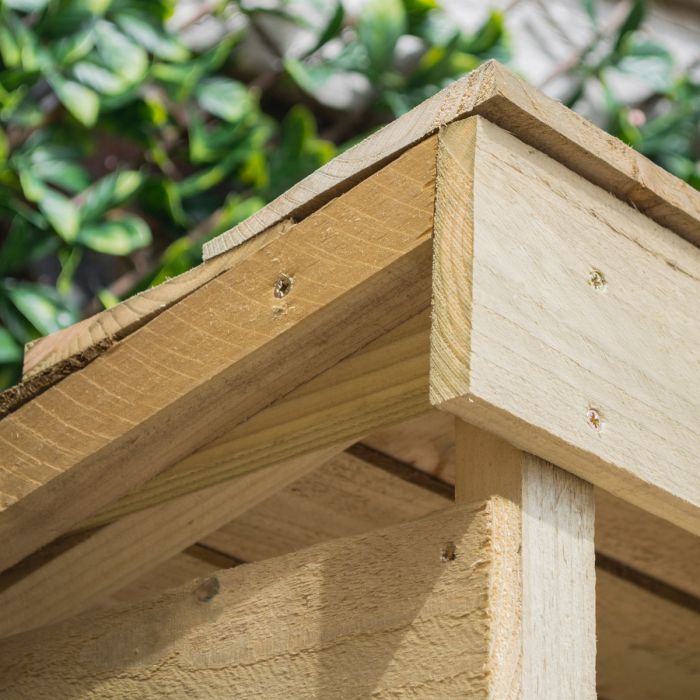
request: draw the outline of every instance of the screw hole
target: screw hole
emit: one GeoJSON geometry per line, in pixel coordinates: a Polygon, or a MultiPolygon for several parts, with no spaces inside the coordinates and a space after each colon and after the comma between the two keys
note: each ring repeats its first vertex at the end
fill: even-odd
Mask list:
{"type": "Polygon", "coordinates": [[[600,270],[594,269],[590,273],[588,283],[596,290],[600,291],[604,290],[607,286],[607,281],[604,274],[600,270]]]}
{"type": "Polygon", "coordinates": [[[202,581],[193,592],[195,598],[200,602],[208,602],[214,598],[220,591],[220,584],[218,579],[215,575],[202,581]]]}
{"type": "Polygon", "coordinates": [[[443,546],[441,550],[441,554],[440,558],[442,562],[447,562],[456,560],[456,545],[452,542],[448,542],[443,546]]]}
{"type": "Polygon", "coordinates": [[[274,296],[279,299],[283,298],[290,292],[293,285],[293,278],[285,274],[284,273],[275,283],[273,290],[274,296]]]}
{"type": "Polygon", "coordinates": [[[594,408],[590,408],[587,412],[587,422],[592,428],[598,432],[602,431],[604,422],[602,416],[598,410],[594,408]]]}

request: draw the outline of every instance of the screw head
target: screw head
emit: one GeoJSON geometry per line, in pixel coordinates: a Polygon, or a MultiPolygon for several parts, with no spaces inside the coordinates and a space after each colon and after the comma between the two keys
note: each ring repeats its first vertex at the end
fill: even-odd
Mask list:
{"type": "Polygon", "coordinates": [[[600,270],[592,269],[589,275],[588,282],[591,287],[598,291],[603,291],[607,286],[607,281],[604,274],[600,270]]]}
{"type": "Polygon", "coordinates": [[[275,283],[273,289],[274,296],[279,299],[283,298],[291,291],[293,284],[293,279],[290,275],[282,274],[275,283]]]}
{"type": "Polygon", "coordinates": [[[604,423],[603,418],[599,411],[596,408],[590,407],[586,415],[589,426],[598,432],[602,431],[604,423]]]}

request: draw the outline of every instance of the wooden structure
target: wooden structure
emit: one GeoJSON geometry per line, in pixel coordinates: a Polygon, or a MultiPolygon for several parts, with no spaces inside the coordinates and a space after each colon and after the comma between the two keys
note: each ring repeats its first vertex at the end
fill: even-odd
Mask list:
{"type": "Polygon", "coordinates": [[[0,695],[10,698],[232,698],[348,697],[495,698],[687,698],[700,696],[700,250],[700,194],[493,63],[489,63],[322,168],[243,224],[208,244],[202,266],[28,348],[23,383],[2,396],[0,498],[0,695]]]}

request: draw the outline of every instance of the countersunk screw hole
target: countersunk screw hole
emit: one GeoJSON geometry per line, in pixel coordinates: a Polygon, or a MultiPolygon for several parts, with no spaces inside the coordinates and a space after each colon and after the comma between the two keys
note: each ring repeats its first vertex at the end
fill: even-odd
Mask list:
{"type": "Polygon", "coordinates": [[[604,421],[599,411],[594,408],[590,408],[587,412],[587,422],[592,428],[598,432],[602,431],[604,421]]]}
{"type": "Polygon", "coordinates": [[[594,269],[590,273],[588,282],[594,289],[600,291],[604,290],[607,286],[607,281],[603,273],[600,270],[594,269]]]}
{"type": "Polygon", "coordinates": [[[283,273],[275,283],[273,290],[274,294],[276,298],[280,299],[284,297],[290,292],[293,285],[293,278],[283,273]]]}
{"type": "Polygon", "coordinates": [[[196,599],[200,602],[208,602],[214,598],[220,591],[220,584],[218,579],[215,575],[202,581],[193,592],[196,599]]]}
{"type": "Polygon", "coordinates": [[[442,562],[454,561],[456,558],[456,545],[452,542],[448,542],[443,546],[441,550],[441,554],[440,558],[442,562]]]}

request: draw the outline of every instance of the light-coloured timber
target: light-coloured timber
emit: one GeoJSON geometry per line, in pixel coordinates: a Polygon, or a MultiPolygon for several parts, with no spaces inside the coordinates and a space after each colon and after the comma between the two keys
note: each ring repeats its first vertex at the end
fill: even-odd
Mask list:
{"type": "MultiPolygon", "coordinates": [[[[225,481],[235,476],[347,440],[357,440],[368,432],[428,411],[429,315],[427,310],[379,338],[263,410],[222,437],[213,441],[80,525],[81,529],[94,527],[191,491],[225,481]]],[[[423,289],[423,304],[429,305],[429,291],[423,289]]]]}
{"type": "Polygon", "coordinates": [[[700,535],[700,326],[696,321],[700,290],[700,250],[560,164],[479,117],[447,127],[441,135],[435,228],[434,307],[431,359],[431,400],[435,405],[494,432],[520,448],[553,462],[619,497],[700,535]]]}
{"type": "Polygon", "coordinates": [[[0,670],[7,699],[29,697],[39,700],[69,695],[85,698],[161,697],[180,698],[229,697],[232,691],[245,698],[333,697],[394,697],[398,694],[431,697],[493,697],[487,666],[489,630],[493,613],[489,579],[502,553],[496,528],[502,500],[451,508],[418,521],[317,546],[289,556],[223,571],[214,578],[136,606],[78,617],[72,621],[0,642],[0,670]]]}
{"type": "Polygon", "coordinates": [[[0,569],[6,568],[157,474],[379,336],[423,310],[429,286],[436,142],[429,139],[240,263],[187,296],[87,365],[0,421],[2,464],[0,468],[0,569]]]}
{"type": "MultiPolygon", "coordinates": [[[[595,502],[595,545],[598,552],[662,582],[700,599],[700,538],[598,488],[594,490],[595,502]]],[[[455,462],[454,415],[435,410],[429,413],[383,429],[362,439],[363,443],[439,478],[450,484],[455,483],[455,462]]],[[[256,511],[249,514],[252,518],[256,511]]]]}
{"type": "Polygon", "coordinates": [[[154,567],[134,581],[103,599],[99,604],[100,609],[144,601],[157,596],[168,590],[191,584],[196,579],[205,579],[220,570],[240,565],[238,561],[211,551],[199,545],[193,545],[182,552],[154,567]]]}
{"type": "Polygon", "coordinates": [[[480,498],[504,497],[507,506],[494,526],[501,534],[503,553],[492,573],[494,616],[490,637],[492,665],[487,669],[492,679],[493,698],[595,699],[595,659],[596,653],[595,608],[594,503],[591,485],[477,428],[458,420],[456,428],[457,450],[456,497],[457,503],[480,498]]]}
{"type": "Polygon", "coordinates": [[[250,218],[204,245],[204,257],[211,258],[226,251],[288,217],[302,218],[409,148],[447,124],[474,114],[481,115],[603,188],[694,243],[700,243],[700,193],[566,107],[543,94],[494,61],[490,61],[342,154],[297,184],[250,218]]]}
{"type": "MultiPolygon", "coordinates": [[[[186,571],[202,577],[241,561],[256,561],[286,554],[339,537],[352,535],[414,519],[447,506],[450,498],[345,452],[203,540],[204,552],[218,551],[230,560],[196,564],[189,549],[112,596],[128,603],[157,595],[185,580],[186,571]]],[[[603,698],[630,697],[629,687],[637,689],[637,697],[645,697],[638,689],[666,687],[665,700],[685,700],[693,695],[687,691],[697,680],[695,637],[688,632],[697,629],[700,614],[665,599],[659,590],[651,592],[598,568],[596,574],[597,640],[597,682],[603,698]],[[639,661],[620,663],[619,655],[628,648],[639,661]],[[644,663],[645,649],[658,649],[653,665],[644,663]]],[[[668,569],[667,574],[700,563],[690,547],[684,555],[682,546],[694,540],[693,547],[697,547],[697,538],[609,496],[611,504],[597,499],[596,506],[596,549],[613,542],[623,555],[634,547],[636,535],[645,557],[636,564],[650,564],[655,555],[668,569]],[[601,533],[600,522],[620,529],[620,533],[601,533]],[[620,515],[613,521],[605,511],[610,505],[620,515]],[[662,539],[664,526],[677,536],[662,539]],[[653,524],[662,528],[656,533],[653,524]]],[[[411,439],[437,439],[438,418],[450,415],[436,412],[422,420],[413,419],[402,443],[411,449],[411,439]]]]}
{"type": "Polygon", "coordinates": [[[376,467],[360,458],[346,452],[331,460],[323,466],[240,517],[235,519],[202,540],[204,545],[237,559],[255,561],[285,554],[340,537],[355,535],[423,517],[429,513],[447,507],[452,499],[400,478],[376,467]]]}
{"type": "Polygon", "coordinates": [[[137,294],[112,307],[67,328],[29,343],[25,349],[23,368],[23,382],[42,373],[48,373],[43,379],[50,384],[54,379],[53,374],[60,374],[59,363],[66,363],[67,374],[82,363],[94,359],[91,354],[98,354],[112,345],[116,341],[126,336],[175,303],[224,272],[232,268],[290,229],[292,222],[284,221],[275,225],[252,242],[198,266],[161,284],[137,294]]]}
{"type": "Polygon", "coordinates": [[[684,700],[697,697],[700,691],[700,615],[604,571],[597,570],[598,670],[598,691],[601,698],[616,700],[684,700]]]}
{"type": "Polygon", "coordinates": [[[344,444],[242,476],[226,483],[198,491],[125,517],[79,539],[77,543],[43,563],[40,551],[36,568],[31,568],[31,560],[0,576],[0,638],[57,622],[87,610],[142,575],[274,494],[337,454],[344,444]]]}

